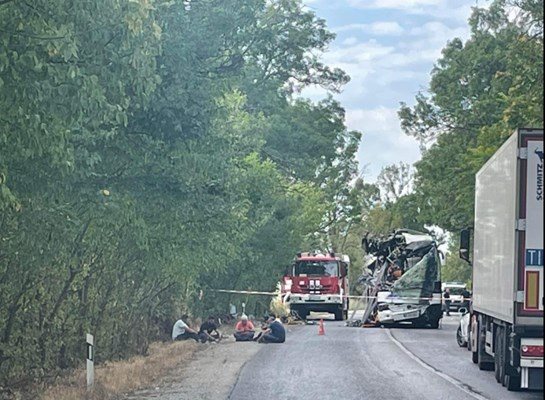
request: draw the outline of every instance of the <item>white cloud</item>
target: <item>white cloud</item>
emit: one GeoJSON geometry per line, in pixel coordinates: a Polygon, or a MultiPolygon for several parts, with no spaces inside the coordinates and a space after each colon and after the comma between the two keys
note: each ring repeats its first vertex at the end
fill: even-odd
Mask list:
{"type": "MultiPolygon", "coordinates": [[[[363,131],[363,136],[357,155],[360,166],[366,168],[365,179],[374,180],[384,166],[402,161],[411,164],[421,158],[418,143],[401,131],[397,110],[401,101],[411,104],[418,90],[425,90],[430,78],[429,74],[447,42],[457,37],[466,40],[470,34],[467,22],[474,0],[348,0],[344,2],[333,2],[325,0],[319,4],[336,4],[336,11],[327,8],[328,12],[338,12],[339,4],[349,3],[356,7],[348,10],[354,13],[354,17],[346,18],[339,13],[341,23],[334,29],[341,37],[332,43],[329,51],[323,55],[323,61],[330,66],[342,68],[352,77],[341,94],[335,96],[346,109],[346,121],[349,128],[363,131]],[[359,12],[361,19],[356,18],[359,12]]],[[[304,90],[302,95],[317,100],[324,97],[326,91],[316,86],[304,90]]]]}
{"type": "Polygon", "coordinates": [[[397,22],[380,21],[367,24],[350,24],[331,29],[336,32],[353,31],[362,31],[370,34],[377,35],[400,35],[404,32],[404,28],[397,22]]]}
{"type": "Polygon", "coordinates": [[[401,161],[412,164],[420,158],[420,151],[417,142],[412,138],[404,134],[401,130],[396,108],[388,108],[382,106],[370,109],[346,109],[346,120],[348,128],[362,131],[363,135],[357,155],[360,166],[367,167],[365,177],[366,181],[374,181],[380,172],[381,168],[387,165],[401,162],[401,161]]]}
{"type": "Polygon", "coordinates": [[[409,9],[421,6],[437,5],[443,3],[443,0],[348,0],[349,5],[353,7],[362,8],[375,8],[398,9],[409,9]]]}
{"type": "Polygon", "coordinates": [[[428,22],[420,26],[412,28],[409,32],[410,35],[415,36],[423,36],[436,41],[438,40],[446,43],[446,41],[455,37],[459,37],[466,40],[469,36],[469,29],[465,26],[463,26],[452,28],[441,22],[435,21],[431,21],[433,22],[428,22]]]}
{"type": "Polygon", "coordinates": [[[325,61],[329,64],[345,64],[363,63],[375,60],[392,53],[395,49],[393,46],[385,46],[380,44],[374,40],[369,40],[367,41],[342,47],[337,47],[324,54],[325,61]]]}
{"type": "Polygon", "coordinates": [[[351,46],[357,44],[359,41],[359,39],[353,36],[352,36],[343,40],[342,45],[345,46],[351,46]]]}
{"type": "Polygon", "coordinates": [[[324,54],[323,58],[326,64],[343,69],[351,76],[351,80],[340,97],[341,101],[348,107],[356,107],[357,102],[365,101],[370,95],[377,99],[385,99],[390,96],[389,106],[400,101],[410,101],[419,87],[414,86],[413,93],[407,95],[399,92],[397,86],[404,83],[406,89],[414,82],[420,82],[424,86],[429,78],[429,73],[434,63],[441,55],[441,51],[445,46],[448,40],[458,37],[465,39],[470,35],[466,27],[450,27],[441,22],[432,21],[407,30],[405,35],[395,42],[374,39],[361,41],[356,34],[339,43],[334,43],[331,50],[324,54]]]}
{"type": "Polygon", "coordinates": [[[451,0],[347,0],[349,5],[355,8],[363,9],[392,10],[398,10],[408,14],[419,15],[436,18],[458,23],[466,23],[471,11],[471,7],[475,5],[475,2],[470,0],[459,0],[455,1],[451,0]]]}

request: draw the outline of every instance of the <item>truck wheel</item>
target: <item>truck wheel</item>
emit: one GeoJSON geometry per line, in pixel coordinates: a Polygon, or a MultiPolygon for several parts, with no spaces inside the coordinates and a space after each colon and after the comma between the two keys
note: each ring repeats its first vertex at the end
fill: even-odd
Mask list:
{"type": "Polygon", "coordinates": [[[498,383],[502,383],[503,379],[502,378],[502,372],[503,368],[502,364],[503,360],[503,345],[501,337],[502,336],[501,332],[502,328],[498,326],[496,329],[495,340],[494,363],[495,378],[498,383]]]}
{"type": "Polygon", "coordinates": [[[348,320],[348,310],[344,310],[343,313],[343,318],[344,320],[348,320]]]}
{"type": "Polygon", "coordinates": [[[472,351],[472,362],[476,364],[478,363],[478,351],[474,351],[473,353],[472,351]]]}
{"type": "Polygon", "coordinates": [[[301,320],[305,320],[308,315],[308,312],[303,308],[299,308],[293,309],[292,307],[292,312],[301,320]]]}
{"type": "Polygon", "coordinates": [[[478,342],[477,355],[477,359],[478,369],[483,370],[490,371],[494,369],[494,363],[489,361],[484,361],[487,355],[485,351],[485,331],[482,327],[482,325],[480,321],[478,332],[478,342]]]}
{"type": "Polygon", "coordinates": [[[520,375],[515,376],[511,376],[506,374],[503,382],[505,387],[510,391],[518,391],[521,389],[520,386],[521,382],[520,381],[520,375]]]}
{"type": "Polygon", "coordinates": [[[475,316],[473,316],[470,324],[470,328],[469,332],[468,337],[469,344],[468,347],[471,347],[472,355],[472,362],[476,364],[477,364],[478,360],[477,354],[478,348],[478,342],[479,341],[475,340],[475,346],[472,345],[472,340],[473,342],[474,337],[478,331],[478,322],[475,316]]]}
{"type": "Polygon", "coordinates": [[[338,321],[342,321],[343,319],[343,309],[341,308],[334,310],[335,320],[338,321]]]}
{"type": "Polygon", "coordinates": [[[438,329],[440,325],[440,318],[437,318],[435,319],[430,322],[430,327],[433,329],[438,329]]]}

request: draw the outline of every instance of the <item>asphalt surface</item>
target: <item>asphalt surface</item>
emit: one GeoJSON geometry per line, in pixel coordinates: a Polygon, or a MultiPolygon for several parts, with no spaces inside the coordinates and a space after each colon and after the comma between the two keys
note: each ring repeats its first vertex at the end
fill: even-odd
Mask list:
{"type": "Polygon", "coordinates": [[[495,381],[493,372],[481,371],[471,361],[470,352],[457,346],[455,336],[459,314],[444,318],[440,329],[382,328],[356,328],[346,327],[343,322],[325,321],[325,336],[318,335],[318,325],[288,327],[287,341],[283,344],[267,344],[249,361],[245,364],[229,396],[230,400],[254,400],[260,398],[272,398],[285,400],[328,399],[340,400],[363,399],[454,399],[458,400],[511,399],[543,399],[543,392],[509,392],[495,381]]]}

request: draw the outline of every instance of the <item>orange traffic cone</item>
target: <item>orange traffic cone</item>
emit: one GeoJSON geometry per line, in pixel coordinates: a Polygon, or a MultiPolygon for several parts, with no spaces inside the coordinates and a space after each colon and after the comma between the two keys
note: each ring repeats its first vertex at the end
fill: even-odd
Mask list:
{"type": "Polygon", "coordinates": [[[325,331],[323,321],[323,319],[320,319],[319,326],[318,335],[325,335],[325,331]]]}

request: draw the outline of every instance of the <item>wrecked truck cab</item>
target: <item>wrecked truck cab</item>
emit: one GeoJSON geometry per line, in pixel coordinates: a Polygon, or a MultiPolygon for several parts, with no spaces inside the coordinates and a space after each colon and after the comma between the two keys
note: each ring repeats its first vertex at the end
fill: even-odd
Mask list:
{"type": "Polygon", "coordinates": [[[378,299],[378,311],[377,320],[382,323],[411,322],[415,325],[437,327],[442,316],[441,297],[440,290],[437,290],[440,279],[440,261],[434,245],[429,247],[428,252],[413,266],[408,268],[405,272],[393,285],[389,296],[385,300],[378,299]]]}
{"type": "Polygon", "coordinates": [[[430,235],[408,230],[397,230],[385,239],[370,238],[366,236],[366,247],[376,259],[375,267],[371,274],[367,273],[366,278],[358,280],[366,287],[365,293],[369,294],[368,301],[364,317],[364,322],[372,321],[381,325],[404,323],[409,322],[416,326],[429,326],[437,329],[442,315],[441,292],[441,263],[436,243],[430,235]]]}

